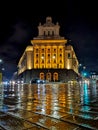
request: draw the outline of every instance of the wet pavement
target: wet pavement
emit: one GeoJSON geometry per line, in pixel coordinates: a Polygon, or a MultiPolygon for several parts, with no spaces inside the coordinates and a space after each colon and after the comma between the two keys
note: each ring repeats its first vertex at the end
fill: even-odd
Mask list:
{"type": "Polygon", "coordinates": [[[0,86],[0,130],[98,130],[98,86],[95,84],[90,85],[88,84],[80,84],[82,85],[76,84],[73,85],[69,84],[59,84],[53,83],[55,84],[42,84],[22,85],[22,84],[7,86],[0,86]]]}

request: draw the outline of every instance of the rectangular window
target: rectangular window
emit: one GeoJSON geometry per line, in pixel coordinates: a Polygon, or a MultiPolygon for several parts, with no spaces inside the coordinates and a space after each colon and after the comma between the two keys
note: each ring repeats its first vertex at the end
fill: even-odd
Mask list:
{"type": "Polygon", "coordinates": [[[54,52],[56,52],[56,49],[54,49],[54,52]]]}
{"type": "Polygon", "coordinates": [[[36,49],[36,53],[38,53],[38,49],[36,49]]]}
{"type": "Polygon", "coordinates": [[[44,57],[44,54],[42,54],[42,57],[44,57]]]}
{"type": "Polygon", "coordinates": [[[42,68],[44,68],[44,65],[42,65],[42,68]]]}
{"type": "Polygon", "coordinates": [[[54,63],[56,63],[56,60],[54,60],[54,63]]]}
{"type": "Polygon", "coordinates": [[[50,60],[48,60],[48,63],[50,63],[50,60]]]}
{"type": "Polygon", "coordinates": [[[62,57],[62,54],[60,54],[60,57],[62,57]]]}
{"type": "Polygon", "coordinates": [[[68,53],[68,58],[71,58],[70,53],[68,53]]]}
{"type": "Polygon", "coordinates": [[[62,48],[60,48],[60,52],[62,52],[62,48]]]}
{"type": "Polygon", "coordinates": [[[48,49],[48,53],[50,53],[50,49],[48,49]]]}
{"type": "Polygon", "coordinates": [[[35,68],[38,68],[38,66],[37,64],[35,68]]]}
{"type": "Polygon", "coordinates": [[[62,68],[62,65],[60,65],[60,68],[62,68]]]}
{"type": "Polygon", "coordinates": [[[62,60],[60,60],[60,63],[62,63],[62,60]]]}
{"type": "Polygon", "coordinates": [[[44,53],[44,49],[42,49],[42,53],[44,53]]]}
{"type": "Polygon", "coordinates": [[[42,60],[42,63],[44,63],[44,60],[42,60]]]}
{"type": "Polygon", "coordinates": [[[48,54],[48,57],[50,57],[50,54],[48,54]]]}
{"type": "Polygon", "coordinates": [[[48,36],[50,36],[50,31],[48,31],[48,36]]]}
{"type": "Polygon", "coordinates": [[[38,54],[36,54],[36,58],[38,58],[38,54]]]}
{"type": "Polygon", "coordinates": [[[36,65],[38,62],[38,60],[36,60],[36,65]]]}
{"type": "Polygon", "coordinates": [[[52,36],[54,36],[54,31],[52,31],[52,36]]]}

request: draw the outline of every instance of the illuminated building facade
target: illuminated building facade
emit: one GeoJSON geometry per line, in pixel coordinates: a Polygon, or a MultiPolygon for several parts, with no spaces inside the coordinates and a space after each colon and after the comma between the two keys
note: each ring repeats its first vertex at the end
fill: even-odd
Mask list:
{"type": "Polygon", "coordinates": [[[52,22],[52,18],[51,17],[47,17],[46,19],[46,23],[42,25],[43,24],[39,23],[38,30],[38,36],[33,38],[33,40],[31,40],[31,46],[27,46],[27,47],[24,52],[19,61],[18,66],[18,75],[19,77],[24,79],[25,82],[29,82],[32,78],[37,78],[44,79],[50,81],[67,81],[71,79],[76,79],[76,78],[78,74],[78,69],[79,63],[73,48],[71,45],[67,45],[67,39],[64,39],[66,38],[60,36],[59,32],[60,28],[60,26],[58,22],[55,24],[52,22]]]}

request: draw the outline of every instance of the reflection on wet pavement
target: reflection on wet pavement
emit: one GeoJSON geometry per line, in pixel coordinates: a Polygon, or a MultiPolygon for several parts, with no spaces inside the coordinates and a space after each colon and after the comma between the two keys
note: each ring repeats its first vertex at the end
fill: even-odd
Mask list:
{"type": "Polygon", "coordinates": [[[98,86],[85,84],[80,85],[62,84],[58,84],[54,83],[52,84],[42,84],[24,85],[20,84],[13,86],[5,86],[1,85],[0,88],[0,130],[43,130],[47,129],[52,130],[87,130],[91,129],[94,130],[98,130],[98,86]]]}

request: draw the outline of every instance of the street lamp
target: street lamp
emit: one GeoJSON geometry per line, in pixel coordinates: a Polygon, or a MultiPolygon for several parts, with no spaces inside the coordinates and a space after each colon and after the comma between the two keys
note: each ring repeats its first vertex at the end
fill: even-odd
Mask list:
{"type": "Polygon", "coordinates": [[[82,77],[85,77],[83,78],[89,77],[89,73],[86,69],[86,66],[85,66],[81,64],[79,64],[79,72],[82,77]]]}
{"type": "Polygon", "coordinates": [[[0,61],[1,64],[3,62],[1,58],[0,61]]]}
{"type": "Polygon", "coordinates": [[[81,64],[79,64],[79,73],[80,73],[86,69],[86,66],[84,66],[81,64]]]}

